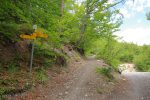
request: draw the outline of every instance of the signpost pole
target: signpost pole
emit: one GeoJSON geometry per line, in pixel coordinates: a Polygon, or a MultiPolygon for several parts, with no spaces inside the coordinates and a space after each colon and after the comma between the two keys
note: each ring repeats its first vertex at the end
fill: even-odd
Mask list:
{"type": "Polygon", "coordinates": [[[48,35],[44,34],[40,32],[37,32],[36,28],[37,30],[37,25],[33,25],[34,33],[30,35],[27,35],[21,34],[20,37],[26,39],[31,39],[31,53],[30,60],[30,64],[29,68],[30,66],[29,72],[31,76],[32,74],[32,69],[33,61],[34,47],[34,43],[36,38],[39,37],[44,38],[48,38],[48,35]]]}
{"type": "MultiPolygon", "coordinates": [[[[31,50],[30,63],[30,72],[29,70],[31,76],[32,74],[32,70],[33,60],[34,48],[34,38],[31,43],[31,50]]],[[[34,32],[37,28],[37,25],[33,25],[34,32]]]]}
{"type": "Polygon", "coordinates": [[[31,51],[30,64],[30,76],[32,72],[32,70],[33,59],[34,47],[34,40],[32,40],[31,44],[32,46],[31,47],[31,51]]]}

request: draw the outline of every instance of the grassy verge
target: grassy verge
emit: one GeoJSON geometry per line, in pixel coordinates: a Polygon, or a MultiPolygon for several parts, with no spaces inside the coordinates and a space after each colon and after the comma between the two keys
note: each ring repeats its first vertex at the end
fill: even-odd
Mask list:
{"type": "Polygon", "coordinates": [[[97,67],[96,70],[96,72],[99,76],[99,82],[98,80],[99,83],[96,88],[97,93],[102,94],[110,94],[115,88],[120,81],[121,79],[120,74],[118,74],[118,72],[114,69],[111,67],[97,67]]]}
{"type": "Polygon", "coordinates": [[[110,67],[104,67],[106,68],[102,67],[97,67],[96,69],[96,73],[97,73],[103,76],[106,80],[111,81],[113,81],[115,78],[112,73],[113,71],[114,70],[110,67]]]}

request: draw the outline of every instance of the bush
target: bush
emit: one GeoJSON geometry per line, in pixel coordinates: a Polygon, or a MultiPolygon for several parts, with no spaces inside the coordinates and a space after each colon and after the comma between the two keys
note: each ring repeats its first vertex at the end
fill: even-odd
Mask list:
{"type": "Polygon", "coordinates": [[[148,54],[142,54],[135,56],[134,61],[134,62],[137,70],[142,71],[150,71],[150,61],[149,63],[150,59],[150,56],[149,58],[148,54]]]}
{"type": "Polygon", "coordinates": [[[34,30],[33,29],[31,25],[27,23],[23,23],[23,24],[18,25],[19,29],[19,34],[32,34],[34,30]]]}
{"type": "Polygon", "coordinates": [[[3,41],[7,41],[8,43],[8,41],[13,42],[17,40],[17,34],[19,33],[18,29],[19,31],[18,25],[14,23],[0,23],[0,34],[4,37],[2,38],[6,40],[3,41]]]}
{"type": "Polygon", "coordinates": [[[35,53],[34,53],[37,58],[40,57],[44,57],[43,61],[42,62],[46,68],[46,66],[52,66],[52,64],[57,64],[62,66],[66,66],[67,64],[67,56],[64,54],[60,52],[61,53],[57,53],[48,49],[49,48],[45,49],[47,48],[43,49],[40,49],[42,48],[35,47],[35,53]],[[51,60],[48,60],[49,59],[51,60]]]}
{"type": "Polygon", "coordinates": [[[54,63],[54,61],[50,59],[45,59],[43,63],[44,68],[48,68],[52,67],[52,66],[54,63]]]}
{"type": "Polygon", "coordinates": [[[37,57],[41,57],[50,58],[48,59],[53,58],[54,58],[56,54],[56,53],[47,49],[42,49],[35,47],[35,50],[34,55],[37,57]]]}
{"type": "Polygon", "coordinates": [[[120,61],[125,62],[132,62],[134,57],[132,56],[135,54],[126,54],[128,55],[124,55],[120,57],[120,61]]]}
{"type": "Polygon", "coordinates": [[[17,63],[15,62],[11,62],[8,66],[7,64],[7,68],[8,72],[12,72],[11,73],[15,72],[19,69],[17,63]]]}
{"type": "Polygon", "coordinates": [[[118,66],[121,62],[117,59],[113,59],[110,61],[110,65],[113,67],[110,68],[114,68],[112,69],[116,70],[118,66]]]}
{"type": "Polygon", "coordinates": [[[19,41],[20,38],[19,37],[20,34],[30,34],[34,31],[33,30],[31,25],[26,23],[22,24],[11,23],[7,23],[3,22],[4,23],[0,23],[0,32],[3,37],[3,39],[6,39],[3,41],[7,41],[8,43],[8,41],[13,42],[19,41]]]}
{"type": "Polygon", "coordinates": [[[102,75],[110,80],[113,80],[114,78],[114,76],[112,74],[112,68],[110,67],[106,67],[108,68],[96,68],[96,72],[102,75]]]}

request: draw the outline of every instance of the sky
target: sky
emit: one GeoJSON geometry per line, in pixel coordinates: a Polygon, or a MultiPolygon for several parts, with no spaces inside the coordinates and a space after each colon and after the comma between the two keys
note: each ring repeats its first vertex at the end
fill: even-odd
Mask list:
{"type": "MultiPolygon", "coordinates": [[[[122,38],[120,41],[132,42],[139,45],[143,45],[145,44],[150,45],[150,20],[149,22],[146,18],[146,13],[149,12],[150,12],[150,0],[134,0],[134,4],[132,0],[127,0],[125,4],[121,5],[120,9],[119,7],[121,13],[124,15],[123,22],[123,23],[120,28],[120,31],[119,31],[115,33],[114,34],[122,38]]],[[[110,2],[112,2],[115,0],[110,0],[110,2]]]]}
{"type": "MultiPolygon", "coordinates": [[[[119,8],[121,13],[122,13],[124,17],[123,19],[123,23],[120,28],[120,31],[119,31],[115,33],[113,33],[119,37],[121,37],[121,40],[118,41],[123,41],[130,42],[140,45],[145,45],[143,44],[150,45],[150,21],[148,21],[146,17],[146,13],[150,12],[150,0],[134,0],[134,3],[133,0],[126,0],[125,4],[122,4],[117,7],[118,8],[119,8]]],[[[117,1],[121,1],[119,0],[109,0],[109,3],[113,3],[117,1]]],[[[76,0],[79,2],[84,1],[82,0],[76,0]]]]}

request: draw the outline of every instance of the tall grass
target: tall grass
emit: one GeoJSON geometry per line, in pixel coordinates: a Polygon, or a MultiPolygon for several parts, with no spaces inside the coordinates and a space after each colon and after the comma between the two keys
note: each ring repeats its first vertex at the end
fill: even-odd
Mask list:
{"type": "Polygon", "coordinates": [[[114,79],[114,76],[112,74],[112,70],[114,70],[110,67],[103,68],[97,67],[96,70],[97,73],[103,75],[105,77],[110,81],[114,79]]]}

